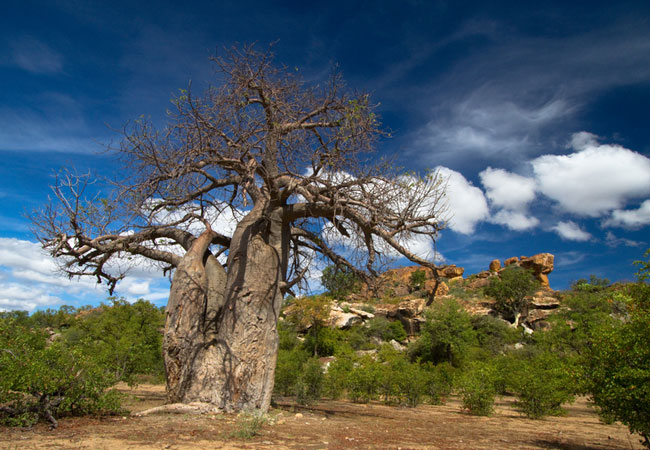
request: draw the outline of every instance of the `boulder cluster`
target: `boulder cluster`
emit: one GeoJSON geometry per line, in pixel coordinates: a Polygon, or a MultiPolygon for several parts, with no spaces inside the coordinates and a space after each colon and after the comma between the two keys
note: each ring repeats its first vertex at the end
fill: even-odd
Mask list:
{"type": "Polygon", "coordinates": [[[438,278],[444,280],[436,282],[433,270],[419,266],[410,266],[386,271],[380,277],[376,294],[381,303],[374,305],[371,310],[363,301],[369,294],[365,291],[360,294],[353,294],[344,301],[334,301],[329,314],[329,326],[336,328],[347,328],[379,316],[392,320],[399,320],[403,325],[408,335],[413,336],[419,333],[421,323],[425,321],[423,314],[428,300],[439,301],[450,296],[450,286],[462,289],[471,298],[461,298],[454,296],[467,311],[474,315],[498,315],[494,309],[494,301],[478,295],[471,296],[481,288],[487,286],[492,278],[496,277],[509,266],[519,266],[529,270],[540,283],[541,287],[530,299],[529,308],[522,320],[522,325],[530,331],[547,327],[549,323],[545,320],[552,311],[560,306],[557,293],[550,288],[548,278],[554,267],[554,255],[547,253],[541,253],[529,257],[525,256],[507,258],[502,265],[500,260],[495,259],[490,262],[487,270],[471,275],[464,280],[464,268],[455,265],[451,265],[437,269],[438,278]],[[416,289],[413,285],[412,278],[415,271],[423,271],[425,275],[424,284],[416,289]]]}

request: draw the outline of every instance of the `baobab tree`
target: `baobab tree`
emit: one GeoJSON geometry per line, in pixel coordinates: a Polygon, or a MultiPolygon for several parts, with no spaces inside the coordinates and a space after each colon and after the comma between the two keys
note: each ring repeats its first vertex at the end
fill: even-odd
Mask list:
{"type": "Polygon", "coordinates": [[[444,181],[434,174],[423,177],[398,172],[390,162],[373,159],[372,151],[382,132],[368,95],[351,93],[335,71],[324,85],[308,86],[295,71],[274,65],[272,55],[247,46],[214,58],[217,82],[198,98],[189,89],[180,92],[166,127],[158,131],[147,119],[125,126],[120,146],[114,149],[124,174],[107,195],[89,194],[90,176],[63,175],[56,183],[52,202],[32,217],[38,239],[69,277],[92,276],[113,290],[128,268],[120,262],[129,257],[152,259],[164,271],[173,271],[163,343],[168,402],[207,406],[218,410],[269,409],[278,347],[277,322],[283,297],[305,279],[312,260],[319,257],[352,271],[371,286],[378,267],[388,256],[401,255],[422,266],[434,268],[433,262],[412,251],[409,242],[414,239],[435,240],[444,223],[444,181]]]}

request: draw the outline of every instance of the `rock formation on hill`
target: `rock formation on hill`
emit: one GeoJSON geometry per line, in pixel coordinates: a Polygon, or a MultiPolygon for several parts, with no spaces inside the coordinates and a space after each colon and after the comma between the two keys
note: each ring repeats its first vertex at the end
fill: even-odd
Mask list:
{"type": "Polygon", "coordinates": [[[530,330],[542,329],[548,326],[546,319],[552,311],[560,306],[557,293],[550,288],[547,275],[554,269],[554,255],[547,253],[541,253],[529,257],[525,256],[507,258],[502,265],[500,260],[496,259],[490,262],[487,270],[463,278],[464,268],[452,265],[439,269],[438,276],[444,280],[436,284],[432,270],[418,266],[412,266],[389,270],[380,275],[376,297],[373,302],[372,313],[368,312],[366,302],[370,294],[365,290],[360,294],[353,294],[344,299],[339,299],[333,302],[329,315],[329,325],[336,328],[346,328],[366,321],[378,316],[401,321],[409,337],[419,333],[421,323],[425,321],[424,314],[428,301],[442,301],[447,298],[454,298],[472,315],[498,315],[494,308],[495,301],[483,295],[482,288],[488,285],[492,279],[510,266],[515,265],[530,270],[541,284],[540,288],[530,299],[529,307],[522,318],[522,325],[530,330]],[[418,271],[424,271],[424,284],[414,285],[413,274],[418,271]]]}

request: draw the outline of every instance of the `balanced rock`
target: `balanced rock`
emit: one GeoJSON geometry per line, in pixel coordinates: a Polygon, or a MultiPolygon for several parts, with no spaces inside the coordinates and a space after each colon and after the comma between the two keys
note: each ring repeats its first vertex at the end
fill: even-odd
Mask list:
{"type": "Polygon", "coordinates": [[[522,257],[519,262],[520,266],[526,269],[530,269],[544,287],[549,287],[548,274],[554,270],[554,255],[547,253],[541,253],[530,257],[522,257]]]}
{"type": "Polygon", "coordinates": [[[455,265],[450,265],[439,269],[438,274],[441,276],[446,278],[450,280],[462,277],[464,271],[464,267],[459,267],[455,265]]]}

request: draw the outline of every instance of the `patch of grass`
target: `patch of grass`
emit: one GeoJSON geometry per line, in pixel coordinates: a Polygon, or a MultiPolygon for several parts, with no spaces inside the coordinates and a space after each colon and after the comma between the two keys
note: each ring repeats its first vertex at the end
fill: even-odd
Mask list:
{"type": "Polygon", "coordinates": [[[267,414],[265,414],[258,410],[254,410],[250,411],[246,411],[239,414],[236,423],[236,429],[228,437],[242,439],[251,439],[259,435],[262,427],[269,422],[269,418],[267,414]]]}

